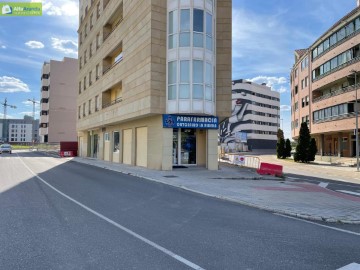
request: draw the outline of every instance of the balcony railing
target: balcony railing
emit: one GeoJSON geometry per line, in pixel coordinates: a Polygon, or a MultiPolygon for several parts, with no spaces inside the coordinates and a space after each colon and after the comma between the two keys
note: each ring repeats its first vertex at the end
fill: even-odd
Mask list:
{"type": "Polygon", "coordinates": [[[315,103],[325,99],[327,99],[334,96],[340,95],[344,93],[354,91],[355,89],[359,89],[360,85],[360,83],[357,83],[359,84],[349,86],[344,88],[342,88],[327,94],[321,96],[313,99],[313,103],[315,103]]]}
{"type": "Polygon", "coordinates": [[[122,97],[120,97],[108,103],[102,105],[102,107],[103,109],[109,107],[118,103],[122,102],[122,97]]]}
{"type": "Polygon", "coordinates": [[[120,62],[123,60],[123,56],[121,55],[122,56],[118,58],[111,66],[106,68],[103,72],[103,76],[104,75],[113,68],[120,62]]]}
{"type": "Polygon", "coordinates": [[[104,36],[103,38],[103,42],[112,34],[117,27],[123,20],[123,18],[122,18],[113,26],[112,27],[111,31],[104,36]]]}

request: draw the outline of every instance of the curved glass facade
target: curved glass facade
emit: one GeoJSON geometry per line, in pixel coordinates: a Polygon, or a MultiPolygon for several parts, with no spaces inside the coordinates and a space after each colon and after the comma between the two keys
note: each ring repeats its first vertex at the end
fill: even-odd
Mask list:
{"type": "Polygon", "coordinates": [[[167,33],[167,113],[188,113],[215,114],[215,55],[214,51],[215,45],[215,33],[214,28],[215,22],[214,13],[214,0],[168,0],[167,33]]]}

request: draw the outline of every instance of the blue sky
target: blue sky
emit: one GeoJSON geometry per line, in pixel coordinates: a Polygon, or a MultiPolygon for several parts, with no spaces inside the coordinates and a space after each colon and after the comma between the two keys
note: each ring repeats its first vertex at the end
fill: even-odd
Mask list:
{"type": "MultiPolygon", "coordinates": [[[[290,137],[290,103],[289,74],[294,61],[294,50],[308,47],[322,34],[347,13],[356,7],[356,0],[233,0],[233,79],[247,79],[259,83],[265,82],[275,90],[281,93],[281,121],[286,137],[290,137]]],[[[78,0],[33,0],[32,2],[43,2],[43,17],[0,17],[0,102],[7,98],[9,104],[16,105],[17,109],[8,108],[7,118],[23,118],[24,114],[32,115],[32,103],[26,100],[34,98],[39,101],[40,91],[40,79],[42,63],[51,59],[60,60],[64,57],[77,57],[78,0]]],[[[3,109],[1,105],[0,110],[0,117],[3,118],[3,109]]],[[[35,114],[38,119],[38,107],[35,114]]],[[[31,1],[16,1],[12,2],[29,2],[31,1]]]]}

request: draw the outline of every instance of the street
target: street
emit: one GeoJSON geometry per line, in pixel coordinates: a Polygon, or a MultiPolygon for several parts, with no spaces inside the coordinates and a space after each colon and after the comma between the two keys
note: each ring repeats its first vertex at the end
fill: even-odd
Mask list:
{"type": "Polygon", "coordinates": [[[144,179],[62,159],[44,156],[35,152],[14,152],[13,155],[0,155],[0,269],[338,269],[353,263],[360,263],[360,236],[357,225],[348,225],[340,231],[235,203],[208,197],[144,179]]]}

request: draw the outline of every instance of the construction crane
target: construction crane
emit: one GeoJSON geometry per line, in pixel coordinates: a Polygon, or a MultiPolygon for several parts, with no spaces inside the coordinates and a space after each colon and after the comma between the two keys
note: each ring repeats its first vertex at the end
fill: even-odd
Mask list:
{"type": "Polygon", "coordinates": [[[33,116],[32,133],[32,149],[34,149],[35,137],[35,126],[34,128],[35,120],[35,106],[36,104],[40,104],[40,102],[36,101],[34,97],[33,99],[28,99],[28,101],[33,103],[33,113],[32,118],[33,116]]]}
{"type": "Polygon", "coordinates": [[[6,97],[4,102],[0,102],[0,103],[4,108],[4,112],[3,117],[4,121],[3,126],[4,124],[4,130],[3,135],[4,133],[4,139],[8,138],[7,137],[6,123],[7,111],[7,107],[9,107],[14,109],[18,108],[16,106],[8,104],[7,102],[7,98],[6,97]]]}

